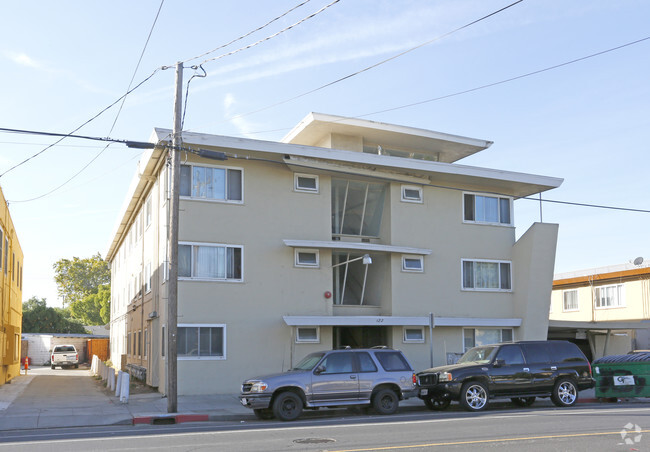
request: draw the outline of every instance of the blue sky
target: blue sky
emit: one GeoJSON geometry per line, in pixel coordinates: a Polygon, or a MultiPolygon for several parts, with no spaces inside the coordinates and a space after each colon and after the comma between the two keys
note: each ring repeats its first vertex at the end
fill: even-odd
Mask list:
{"type": "MultiPolygon", "coordinates": [[[[286,101],[462,27],[513,2],[490,0],[341,0],[314,17],[254,47],[204,64],[208,77],[194,79],[190,85],[185,130],[277,141],[310,111],[370,119],[494,141],[493,147],[458,163],[565,178],[562,187],[544,194],[547,199],[649,210],[650,40],[556,69],[476,91],[410,107],[374,113],[476,88],[571,61],[650,36],[650,1],[628,0],[617,2],[593,0],[525,0],[493,16],[344,81],[290,101],[286,101]]],[[[0,43],[0,127],[68,133],[125,94],[159,8],[160,0],[119,1],[4,2],[0,43]]],[[[0,178],[25,255],[24,297],[46,297],[49,305],[58,305],[51,264],[60,258],[87,257],[106,249],[140,153],[120,145],[104,146],[90,141],[67,139],[0,178]],[[61,188],[40,198],[75,175],[94,158],[90,165],[61,188]]],[[[300,0],[165,1],[134,80],[138,84],[160,67],[193,58],[245,34],[300,4],[300,0]]],[[[647,214],[544,203],[542,220],[561,224],[555,272],[625,263],[640,255],[650,259],[647,214]]],[[[128,96],[112,130],[119,104],[77,132],[86,135],[147,141],[154,127],[172,127],[174,70],[157,71],[150,80],[128,96]]],[[[333,0],[312,0],[263,29],[219,51],[185,63],[194,65],[263,39],[327,6],[333,0]]],[[[0,174],[54,142],[52,138],[0,133],[0,174]]],[[[518,236],[540,218],[539,203],[521,199],[514,204],[518,236]]],[[[195,71],[185,69],[186,82],[195,71]]]]}

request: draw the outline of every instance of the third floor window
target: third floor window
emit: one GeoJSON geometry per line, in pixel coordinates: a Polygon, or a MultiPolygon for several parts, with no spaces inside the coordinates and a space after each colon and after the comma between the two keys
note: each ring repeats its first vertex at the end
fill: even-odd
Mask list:
{"type": "Polygon", "coordinates": [[[180,190],[180,195],[194,198],[238,202],[242,202],[242,171],[238,169],[223,168],[215,167],[207,167],[192,165],[181,165],[180,190]]]}

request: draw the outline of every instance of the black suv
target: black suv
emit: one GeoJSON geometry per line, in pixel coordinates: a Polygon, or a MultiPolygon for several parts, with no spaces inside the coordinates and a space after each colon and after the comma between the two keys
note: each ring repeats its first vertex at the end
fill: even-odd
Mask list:
{"type": "Polygon", "coordinates": [[[523,341],[482,346],[469,349],[456,364],[428,369],[417,374],[420,389],[419,396],[431,410],[441,410],[447,408],[452,400],[457,400],[468,411],[478,411],[486,408],[490,398],[510,398],[516,406],[530,406],[537,397],[550,397],[554,404],[562,407],[575,405],[578,398],[578,391],[594,387],[590,363],[577,346],[567,341],[523,341]]]}

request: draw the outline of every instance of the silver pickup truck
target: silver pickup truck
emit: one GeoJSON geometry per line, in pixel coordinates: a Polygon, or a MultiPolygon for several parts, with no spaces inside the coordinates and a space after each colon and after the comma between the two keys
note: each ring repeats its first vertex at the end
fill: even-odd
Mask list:
{"type": "Polygon", "coordinates": [[[62,368],[66,367],[70,367],[74,366],[75,368],[79,368],[79,356],[76,349],[74,345],[58,345],[53,348],[51,355],[51,369],[55,369],[56,365],[62,368]]]}

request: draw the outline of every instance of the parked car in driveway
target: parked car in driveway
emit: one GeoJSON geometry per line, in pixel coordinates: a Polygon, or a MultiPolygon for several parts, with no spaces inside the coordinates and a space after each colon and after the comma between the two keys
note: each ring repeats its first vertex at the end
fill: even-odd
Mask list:
{"type": "Polygon", "coordinates": [[[51,370],[58,366],[63,368],[68,366],[78,368],[79,366],[79,356],[76,349],[74,345],[56,345],[53,349],[51,353],[51,370]]]}
{"type": "Polygon", "coordinates": [[[253,378],[244,381],[241,389],[240,400],[243,405],[253,409],[256,416],[261,419],[277,418],[285,421],[296,420],[304,409],[317,409],[322,407],[371,406],[380,414],[392,414],[397,411],[399,400],[417,396],[416,378],[412,367],[401,351],[380,347],[382,348],[332,350],[312,353],[303,358],[294,368],[286,372],[253,378]]]}
{"type": "Polygon", "coordinates": [[[418,373],[419,396],[430,409],[439,410],[447,408],[452,400],[457,401],[468,411],[478,411],[486,408],[490,399],[497,398],[509,398],[516,406],[529,406],[539,397],[550,397],[554,404],[561,407],[572,406],[578,401],[578,391],[594,387],[595,383],[589,361],[575,344],[565,341],[524,341],[520,342],[496,344],[476,347],[467,351],[456,364],[431,368],[418,373]]]}

